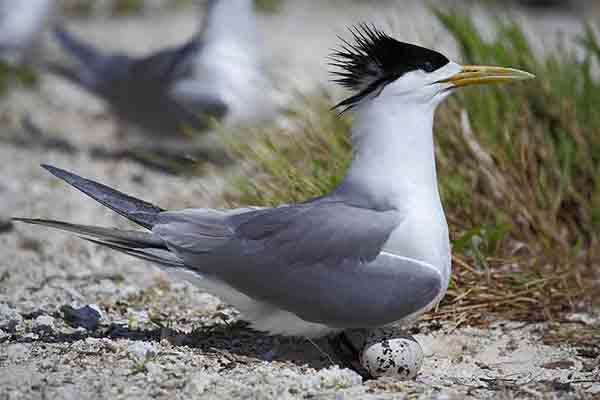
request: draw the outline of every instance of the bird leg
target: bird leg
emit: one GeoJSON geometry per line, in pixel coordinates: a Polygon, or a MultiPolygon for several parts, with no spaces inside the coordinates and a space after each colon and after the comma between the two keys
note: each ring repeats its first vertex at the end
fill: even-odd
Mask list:
{"type": "Polygon", "coordinates": [[[369,373],[360,363],[360,352],[344,332],[343,332],[335,336],[327,338],[330,345],[342,367],[350,369],[358,373],[366,381],[374,378],[369,373]]]}

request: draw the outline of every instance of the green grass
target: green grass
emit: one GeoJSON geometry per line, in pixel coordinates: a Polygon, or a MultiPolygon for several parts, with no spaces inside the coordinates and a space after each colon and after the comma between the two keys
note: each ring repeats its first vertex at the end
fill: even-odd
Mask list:
{"type": "MultiPolygon", "coordinates": [[[[510,66],[537,74],[537,80],[513,85],[464,90],[441,107],[436,116],[435,135],[441,194],[451,230],[455,267],[451,288],[439,315],[472,320],[493,312],[516,318],[544,319],[573,308],[588,291],[586,278],[594,267],[599,265],[598,239],[600,232],[600,114],[597,109],[600,102],[600,80],[594,76],[593,66],[600,61],[600,47],[591,28],[576,43],[585,49],[585,57],[576,58],[571,42],[541,58],[535,55],[520,26],[509,20],[496,20],[496,37],[487,41],[468,15],[450,11],[434,10],[435,15],[458,42],[464,63],[510,66]]],[[[229,144],[233,158],[242,162],[245,171],[233,180],[226,199],[231,205],[242,204],[269,205],[304,200],[330,191],[343,175],[350,158],[349,132],[350,118],[328,111],[333,101],[325,93],[305,100],[290,112],[293,128],[273,128],[256,134],[254,142],[233,140],[229,144]]]]}
{"type": "Polygon", "coordinates": [[[6,63],[0,62],[0,95],[6,93],[14,85],[26,88],[31,88],[37,85],[39,77],[36,71],[26,66],[11,65],[6,63]]]}
{"type": "Polygon", "coordinates": [[[91,0],[60,0],[59,3],[60,12],[68,15],[87,16],[92,14],[94,10],[94,2],[91,0]]]}
{"type": "Polygon", "coordinates": [[[143,9],[144,4],[144,0],[115,0],[112,7],[112,13],[116,15],[130,15],[138,13],[143,9]]]}
{"type": "Polygon", "coordinates": [[[592,63],[598,60],[599,53],[591,50],[598,45],[590,30],[585,37],[587,56],[580,62],[567,46],[542,60],[535,57],[520,27],[511,21],[497,21],[497,37],[491,42],[485,42],[467,16],[436,11],[436,15],[457,39],[467,63],[506,65],[524,69],[538,75],[536,82],[500,88],[484,88],[461,93],[442,110],[438,125],[439,163],[449,176],[471,188],[484,187],[476,191],[458,191],[445,179],[441,182],[446,204],[455,209],[471,209],[463,215],[470,225],[492,224],[499,218],[510,226],[509,230],[516,238],[537,244],[552,252],[558,247],[564,250],[580,245],[588,247],[597,241],[600,230],[600,115],[596,109],[600,101],[600,82],[592,75],[592,63]],[[473,176],[472,171],[481,168],[481,158],[465,152],[464,133],[458,116],[462,110],[467,110],[475,138],[482,148],[493,160],[488,176],[473,176]],[[505,203],[502,208],[497,206],[500,201],[505,203]]]}
{"type": "Polygon", "coordinates": [[[278,12],[280,10],[281,6],[281,0],[255,0],[255,5],[257,10],[264,13],[269,13],[273,14],[278,12]]]}
{"type": "Polygon", "coordinates": [[[336,113],[330,111],[332,100],[324,91],[321,96],[299,99],[300,106],[296,109],[287,112],[293,122],[293,127],[284,129],[272,128],[264,134],[262,128],[253,140],[248,140],[248,135],[244,136],[244,140],[233,139],[228,144],[234,159],[245,161],[246,172],[235,179],[232,183],[234,189],[227,198],[231,203],[268,205],[273,206],[285,202],[297,202],[326,193],[335,187],[349,163],[351,149],[348,134],[350,126],[350,118],[339,118],[336,113]]]}

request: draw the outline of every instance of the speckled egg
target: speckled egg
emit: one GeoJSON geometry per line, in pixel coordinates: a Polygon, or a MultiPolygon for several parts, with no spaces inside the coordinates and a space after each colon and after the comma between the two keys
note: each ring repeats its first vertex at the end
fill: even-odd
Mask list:
{"type": "Polygon", "coordinates": [[[360,357],[360,361],[363,367],[375,378],[385,376],[394,377],[403,380],[409,380],[414,378],[418,373],[422,366],[424,355],[421,346],[413,337],[400,334],[396,331],[385,329],[379,329],[371,332],[367,335],[360,357]]]}

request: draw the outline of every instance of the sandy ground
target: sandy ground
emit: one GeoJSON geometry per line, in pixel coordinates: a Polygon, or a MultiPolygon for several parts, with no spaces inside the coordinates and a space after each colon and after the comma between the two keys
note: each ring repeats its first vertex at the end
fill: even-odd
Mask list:
{"type": "MultiPolygon", "coordinates": [[[[186,283],[169,281],[157,268],[66,235],[40,228],[0,224],[0,399],[200,398],[221,399],[262,398],[372,399],[405,398],[600,398],[600,357],[568,345],[544,345],[542,339],[550,325],[497,321],[485,329],[431,323],[418,325],[413,331],[426,352],[424,367],[415,381],[403,382],[386,379],[365,382],[355,373],[332,365],[325,342],[310,343],[303,339],[268,337],[245,329],[237,320],[237,312],[186,283]],[[64,306],[96,305],[102,316],[96,329],[75,328],[65,322],[64,306]]],[[[107,159],[92,152],[92,148],[119,149],[115,124],[99,101],[55,78],[45,76],[36,91],[15,90],[0,102],[0,222],[11,216],[43,217],[92,224],[128,226],[122,219],[79,194],[38,167],[41,162],[61,166],[167,208],[217,205],[229,168],[208,167],[203,176],[190,178],[166,175],[132,161],[107,159]],[[26,114],[49,135],[65,144],[53,150],[36,144],[35,137],[20,142],[14,138],[28,137],[18,121],[26,114]]],[[[315,2],[288,1],[280,16],[261,16],[260,25],[268,63],[279,77],[300,91],[310,91],[327,80],[325,56],[347,24],[357,21],[390,21],[397,35],[455,53],[452,44],[418,1],[377,1],[382,6],[375,10],[370,2],[354,3],[343,1],[315,2]]],[[[82,35],[107,48],[143,52],[185,39],[194,29],[197,18],[190,11],[115,20],[73,20],[68,25],[82,35]]],[[[557,32],[571,36],[579,31],[582,13],[600,15],[592,8],[559,15],[551,12],[535,17],[520,9],[512,12],[527,24],[527,29],[539,49],[554,45],[557,32]]],[[[580,324],[599,325],[591,316],[574,316],[580,324]]],[[[474,8],[475,14],[484,16],[482,9],[474,8]]]]}

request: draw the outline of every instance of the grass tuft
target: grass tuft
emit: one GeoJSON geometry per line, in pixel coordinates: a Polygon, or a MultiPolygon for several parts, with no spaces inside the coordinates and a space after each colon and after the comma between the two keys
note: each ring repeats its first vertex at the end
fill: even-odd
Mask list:
{"type": "Polygon", "coordinates": [[[324,92],[320,96],[300,99],[300,106],[287,112],[293,125],[285,128],[273,127],[254,135],[254,140],[249,140],[246,134],[242,142],[237,136],[227,142],[232,158],[243,161],[245,172],[232,181],[232,190],[225,197],[232,204],[256,204],[274,206],[284,202],[297,202],[326,193],[335,187],[349,164],[351,147],[348,135],[351,120],[345,117],[339,118],[335,113],[330,111],[332,101],[329,95],[324,92]]]}
{"type": "Polygon", "coordinates": [[[275,14],[279,12],[281,8],[282,4],[282,0],[255,0],[255,6],[258,11],[269,14],[275,14]]]}
{"type": "Polygon", "coordinates": [[[142,11],[144,6],[144,0],[115,0],[112,6],[112,14],[117,15],[133,15],[138,13],[142,11]]]}
{"type": "MultiPolygon", "coordinates": [[[[451,98],[438,112],[436,118],[436,148],[441,194],[451,230],[454,258],[454,273],[448,294],[436,313],[428,314],[424,318],[451,318],[461,322],[485,321],[490,316],[538,321],[552,319],[565,312],[588,306],[593,287],[593,270],[600,265],[599,243],[600,227],[600,114],[596,111],[600,100],[600,81],[594,74],[592,65],[600,61],[600,46],[591,25],[577,42],[584,49],[585,57],[578,56],[566,46],[542,58],[535,55],[520,25],[508,20],[497,20],[495,38],[486,40],[468,15],[452,11],[434,10],[435,15],[458,42],[465,63],[511,66],[534,73],[539,79],[522,84],[466,90],[451,98]]],[[[270,129],[257,134],[255,142],[234,140],[229,143],[233,159],[243,161],[244,172],[234,179],[226,199],[231,204],[274,205],[305,200],[329,192],[341,178],[350,160],[349,117],[339,117],[328,109],[334,101],[325,93],[302,101],[298,108],[290,112],[292,127],[270,129]]]]}
{"type": "Polygon", "coordinates": [[[8,64],[10,63],[0,62],[0,95],[4,94],[10,90],[10,88],[16,85],[23,88],[31,88],[36,86],[39,81],[39,77],[36,71],[29,67],[25,66],[8,64]]]}

